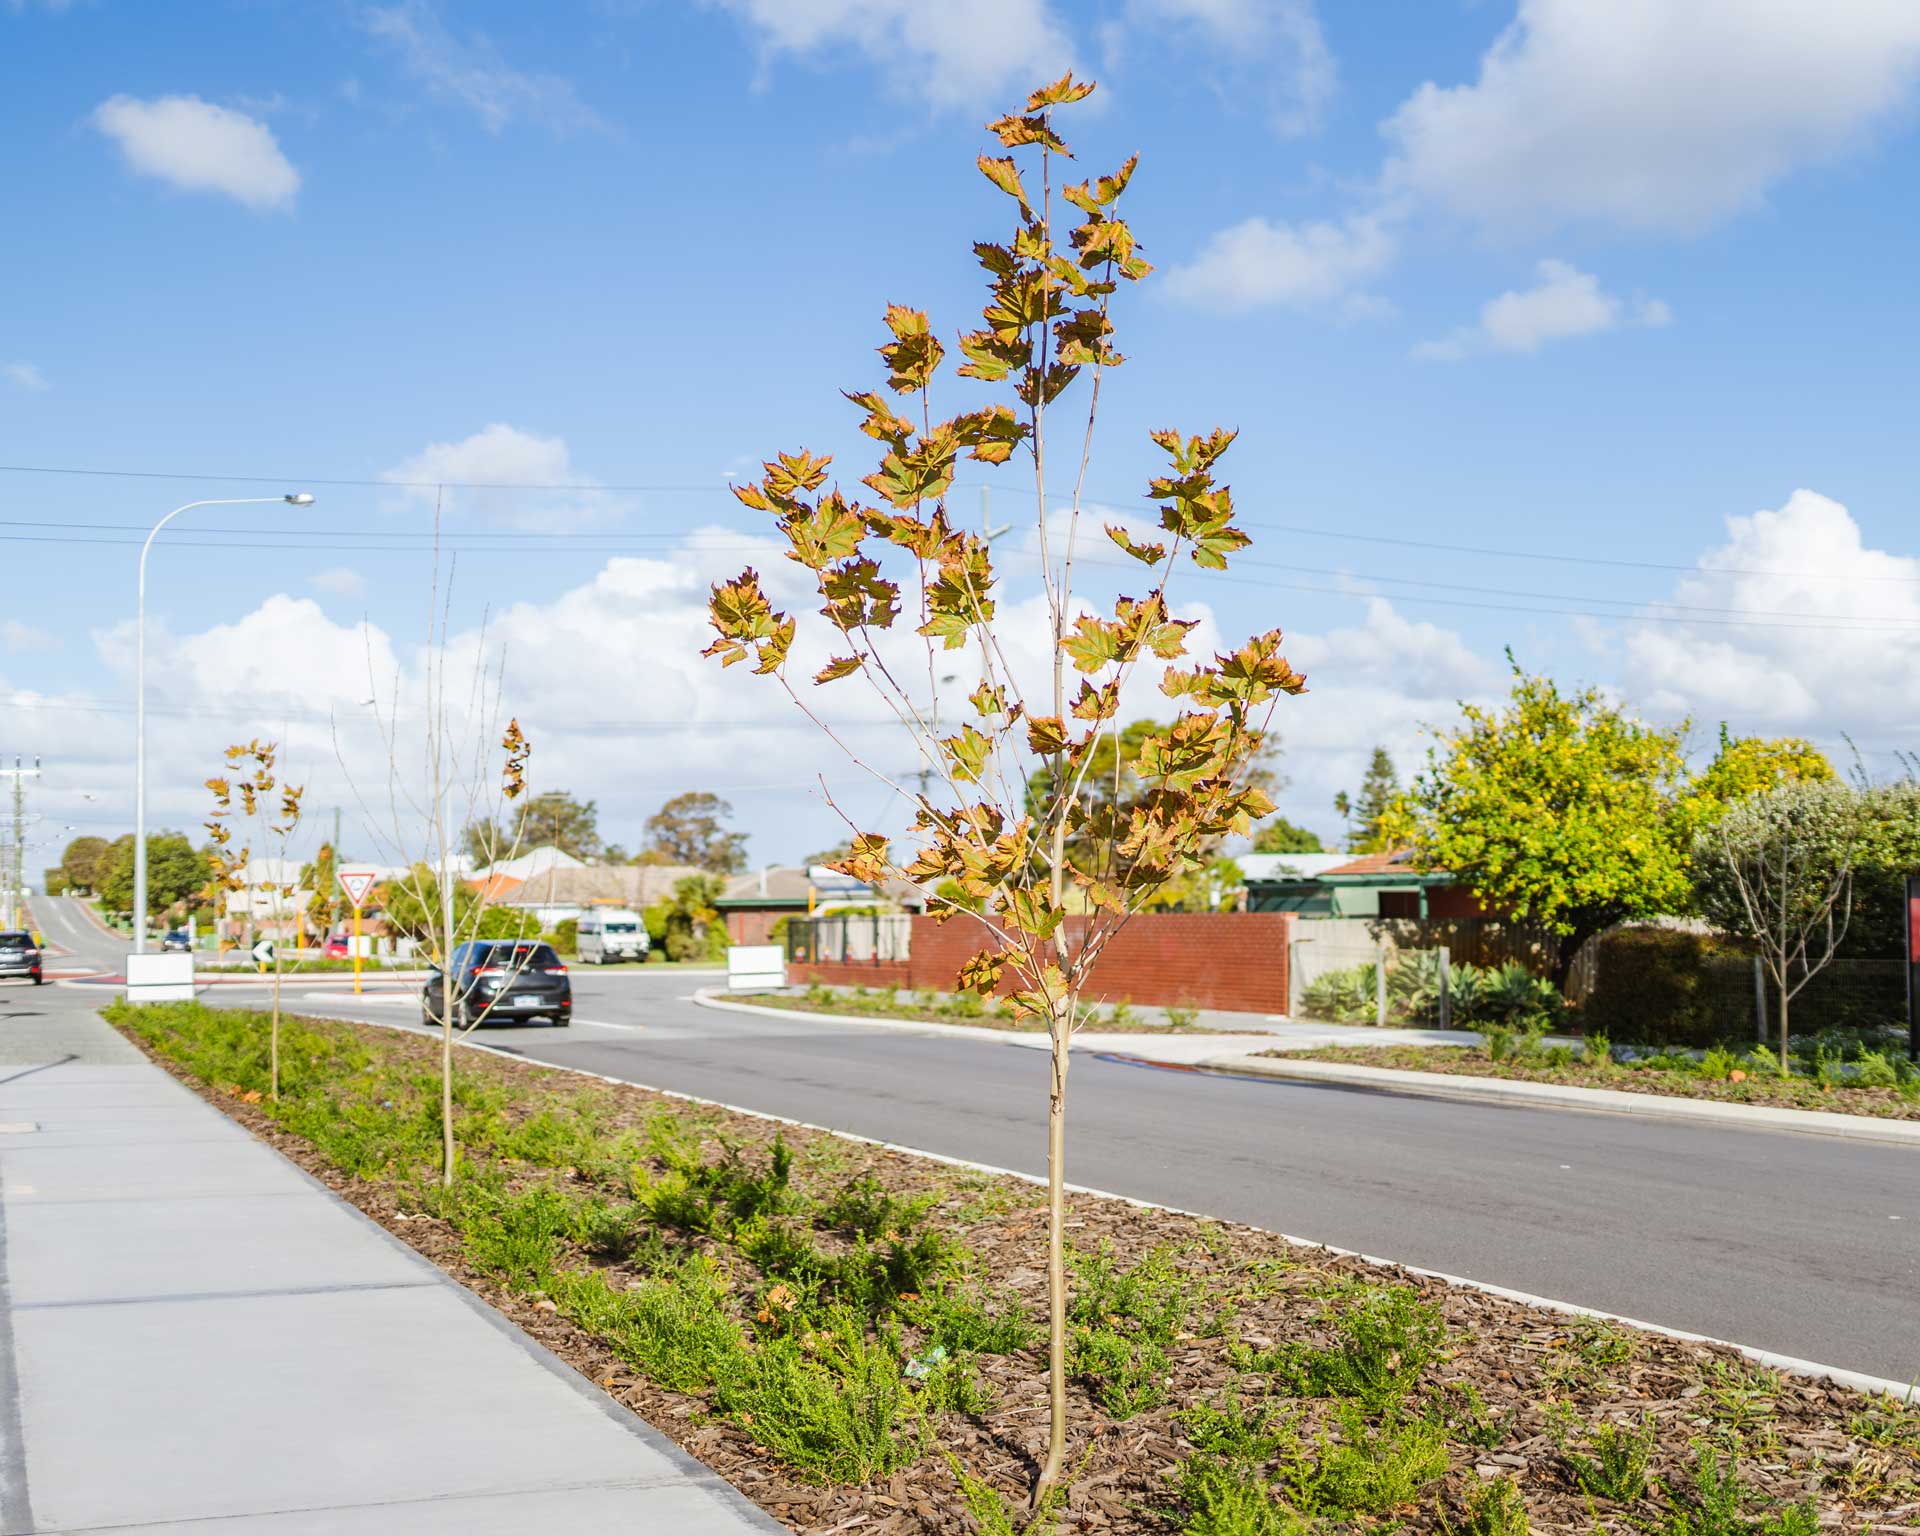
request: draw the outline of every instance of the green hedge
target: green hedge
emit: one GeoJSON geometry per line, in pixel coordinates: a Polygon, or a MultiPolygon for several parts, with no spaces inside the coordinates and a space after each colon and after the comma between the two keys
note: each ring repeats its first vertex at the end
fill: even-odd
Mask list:
{"type": "Polygon", "coordinates": [[[1705,1047],[1730,1038],[1755,1038],[1751,958],[1715,936],[1657,928],[1627,928],[1606,935],[1599,942],[1594,989],[1579,1009],[1583,1031],[1622,1042],[1705,1047]]]}
{"type": "MultiPolygon", "coordinates": [[[[1582,1030],[1621,1042],[1703,1047],[1725,1042],[1751,1042],[1757,1039],[1752,954],[1718,936],[1658,928],[1626,928],[1601,938],[1594,990],[1578,1010],[1582,1030]]],[[[1904,1020],[1904,970],[1898,961],[1838,960],[1816,974],[1792,1000],[1790,1020],[1793,1035],[1810,1035],[1829,1030],[1874,1030],[1904,1020]]],[[[1767,981],[1769,1039],[1778,1026],[1772,980],[1767,981]]]]}

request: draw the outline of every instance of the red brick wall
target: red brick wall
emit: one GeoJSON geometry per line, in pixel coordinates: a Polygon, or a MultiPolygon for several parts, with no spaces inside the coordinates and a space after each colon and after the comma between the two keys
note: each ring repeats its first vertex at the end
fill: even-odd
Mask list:
{"type": "Polygon", "coordinates": [[[771,928],[782,918],[791,915],[785,909],[726,909],[724,920],[729,942],[734,945],[764,945],[774,941],[769,936],[771,928]]]}
{"type": "MultiPolygon", "coordinates": [[[[1087,994],[1094,999],[1158,1007],[1177,1005],[1263,1013],[1284,1013],[1288,1005],[1288,949],[1293,919],[1291,913],[1146,914],[1134,917],[1105,948],[1095,968],[1087,994]]],[[[982,945],[983,934],[973,922],[958,918],[943,926],[926,916],[912,919],[909,961],[796,964],[790,979],[838,985],[893,986],[910,989],[952,990],[960,965],[982,945]]],[[[1002,992],[1014,989],[1003,980],[1002,992]]]]}

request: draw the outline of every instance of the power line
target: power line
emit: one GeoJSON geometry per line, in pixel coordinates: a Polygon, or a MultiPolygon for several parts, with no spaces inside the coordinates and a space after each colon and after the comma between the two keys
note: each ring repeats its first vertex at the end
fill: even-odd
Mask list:
{"type": "MultiPolygon", "coordinates": [[[[1622,598],[1441,582],[1354,569],[1317,567],[1239,557],[1236,568],[1299,572],[1338,579],[1525,600],[1524,607],[1424,597],[1402,592],[1368,594],[1345,587],[1252,580],[1210,573],[1204,579],[1337,596],[1390,596],[1399,602],[1651,623],[1738,623],[1741,627],[1823,629],[1842,632],[1900,632],[1920,628],[1920,620],[1888,615],[1858,615],[1685,604],[1657,598],[1622,598]],[[1641,614],[1543,606],[1562,603],[1594,604],[1609,608],[1649,607],[1671,611],[1665,614],[1641,614]]],[[[265,541],[177,537],[163,547],[338,553],[440,553],[477,555],[648,554],[662,545],[711,549],[758,542],[767,536],[717,530],[710,534],[630,534],[613,536],[639,545],[605,543],[550,547],[542,534],[494,534],[481,537],[529,539],[537,542],[500,546],[463,544],[469,533],[432,543],[366,545],[337,540],[315,543],[284,539],[265,541]]],[[[0,542],[25,542],[132,548],[142,540],[0,533],[0,542]]],[[[1083,555],[1079,562],[1105,569],[1138,569],[1126,561],[1083,555]]],[[[370,532],[391,539],[424,536],[353,530],[355,538],[370,532]]],[[[1038,555],[1018,553],[1005,558],[1033,562],[1038,555]]],[[[50,526],[16,521],[0,522],[0,526],[50,526]]],[[[237,529],[230,532],[256,534],[269,530],[237,529]]],[[[198,535],[230,531],[198,528],[198,535]]]]}
{"type": "Polygon", "coordinates": [[[190,473],[52,466],[0,465],[0,473],[59,475],[76,477],[248,484],[413,489],[532,490],[590,492],[677,492],[725,489],[726,482],[695,484],[613,484],[594,482],[496,482],[406,479],[190,473]]]}
{"type": "MultiPolygon", "coordinates": [[[[659,483],[424,481],[367,478],[209,474],[55,466],[0,465],[0,473],[221,483],[448,490],[701,493],[728,490],[732,481],[681,484],[659,483]]],[[[1471,545],[1379,535],[1246,518],[1242,526],[1299,536],[1482,557],[1706,575],[1770,577],[1800,580],[1834,580],[1920,586],[1920,578],[1752,568],[1717,567],[1471,545]]],[[[1095,517],[1099,506],[1158,507],[1156,501],[1133,494],[1113,497],[1088,494],[1082,498],[1083,510],[1095,517]]],[[[983,483],[955,482],[953,490],[1008,489],[983,483]]],[[[1068,500],[1057,492],[1049,492],[1050,502],[1068,500]]]]}

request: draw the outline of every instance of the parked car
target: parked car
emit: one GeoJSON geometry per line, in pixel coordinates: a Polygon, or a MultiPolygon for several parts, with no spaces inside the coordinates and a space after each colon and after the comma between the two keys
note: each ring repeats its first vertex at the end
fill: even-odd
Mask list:
{"type": "Polygon", "coordinates": [[[325,958],[351,958],[351,948],[350,937],[345,933],[328,935],[322,947],[325,958]]]}
{"type": "MultiPolygon", "coordinates": [[[[542,1016],[558,1027],[569,1026],[573,1001],[567,968],[549,944],[531,940],[472,941],[455,947],[447,969],[453,984],[454,1025],[466,1030],[481,1022],[522,1022],[542,1016]]],[[[437,967],[422,990],[423,1023],[438,1028],[445,984],[437,967]]]]}
{"type": "Polygon", "coordinates": [[[603,964],[628,960],[646,961],[649,949],[649,936],[640,915],[628,909],[593,909],[582,915],[577,922],[576,953],[581,962],[603,964]]]}
{"type": "Polygon", "coordinates": [[[191,940],[185,929],[174,929],[165,933],[162,942],[162,952],[190,952],[192,948],[191,940]]]}
{"type": "Polygon", "coordinates": [[[0,930],[0,976],[26,976],[37,986],[43,984],[42,952],[32,933],[24,930],[0,930]]]}

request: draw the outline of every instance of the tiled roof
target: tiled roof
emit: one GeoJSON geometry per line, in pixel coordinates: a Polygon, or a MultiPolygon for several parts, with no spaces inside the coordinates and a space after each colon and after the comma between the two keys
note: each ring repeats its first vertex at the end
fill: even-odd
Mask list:
{"type": "Polygon", "coordinates": [[[1365,855],[1346,863],[1320,871],[1323,876],[1339,876],[1397,874],[1416,875],[1422,873],[1413,865],[1412,850],[1403,848],[1365,855]]]}

